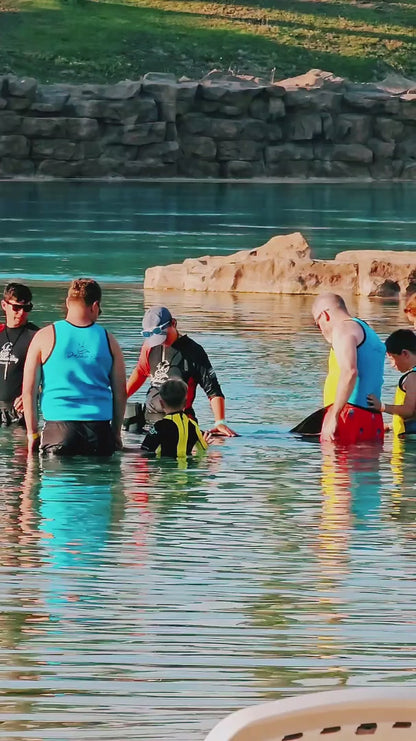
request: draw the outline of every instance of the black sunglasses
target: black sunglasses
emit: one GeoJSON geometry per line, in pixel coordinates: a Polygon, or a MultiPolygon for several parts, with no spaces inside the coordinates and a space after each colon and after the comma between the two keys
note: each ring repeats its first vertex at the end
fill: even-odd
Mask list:
{"type": "Polygon", "coordinates": [[[32,302],[21,304],[11,302],[6,300],[6,303],[11,306],[13,310],[17,313],[18,311],[22,310],[27,313],[31,311],[33,309],[33,305],[32,302]]]}

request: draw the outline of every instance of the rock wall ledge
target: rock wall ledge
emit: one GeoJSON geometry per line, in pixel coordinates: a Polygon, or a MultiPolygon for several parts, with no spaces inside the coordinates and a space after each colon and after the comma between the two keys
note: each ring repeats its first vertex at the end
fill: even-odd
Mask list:
{"type": "Polygon", "coordinates": [[[0,75],[0,176],[8,178],[37,176],[66,178],[143,177],[239,178],[272,177],[305,178],[416,179],[416,82],[392,76],[379,83],[355,84],[326,72],[312,70],[306,75],[273,83],[250,77],[223,76],[215,71],[200,81],[185,79],[178,81],[174,76],[149,73],[136,82],[128,80],[112,85],[44,85],[31,78],[19,79],[11,75],[0,75]]]}
{"type": "Polygon", "coordinates": [[[398,297],[416,290],[416,261],[414,252],[399,252],[379,250],[345,251],[338,254],[334,260],[317,260],[312,258],[309,245],[300,233],[274,237],[265,244],[255,249],[241,251],[225,256],[208,256],[186,260],[180,264],[151,267],[145,271],[144,289],[242,292],[249,293],[305,294],[317,294],[327,291],[369,296],[398,297]]]}

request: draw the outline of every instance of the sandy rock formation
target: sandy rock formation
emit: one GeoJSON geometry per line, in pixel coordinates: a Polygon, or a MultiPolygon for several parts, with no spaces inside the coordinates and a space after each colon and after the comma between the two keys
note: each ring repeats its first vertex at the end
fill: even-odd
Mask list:
{"type": "Polygon", "coordinates": [[[410,252],[374,251],[367,250],[342,252],[333,260],[314,260],[309,245],[299,232],[287,235],[274,237],[265,244],[255,249],[241,251],[225,256],[207,256],[186,260],[180,264],[153,267],[146,270],[144,289],[210,291],[232,291],[248,293],[317,294],[327,291],[373,296],[397,296],[416,286],[416,255],[410,252]]]}

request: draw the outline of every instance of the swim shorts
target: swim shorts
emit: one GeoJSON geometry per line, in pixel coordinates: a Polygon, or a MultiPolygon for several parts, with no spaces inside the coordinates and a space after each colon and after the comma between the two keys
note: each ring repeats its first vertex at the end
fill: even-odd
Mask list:
{"type": "Polygon", "coordinates": [[[50,453],[59,456],[73,456],[77,455],[94,456],[111,456],[115,450],[115,438],[109,421],[46,421],[42,431],[40,449],[42,453],[46,454],[50,453]]]}
{"type": "MultiPolygon", "coordinates": [[[[380,412],[374,410],[366,409],[346,403],[342,409],[338,421],[336,436],[336,441],[341,444],[349,445],[364,442],[378,442],[382,443],[384,439],[384,425],[382,415],[380,412]]],[[[332,408],[332,404],[327,411],[332,408]]]]}

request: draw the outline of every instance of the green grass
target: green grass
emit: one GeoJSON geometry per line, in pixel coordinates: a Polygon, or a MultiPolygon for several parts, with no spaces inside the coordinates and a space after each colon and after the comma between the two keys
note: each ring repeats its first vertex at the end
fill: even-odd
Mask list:
{"type": "Polygon", "coordinates": [[[365,81],[382,78],[388,71],[396,71],[410,77],[416,75],[416,0],[254,0],[246,0],[240,5],[228,1],[207,3],[196,0],[123,0],[116,2],[89,0],[0,0],[0,72],[12,72],[21,76],[34,76],[44,82],[101,82],[134,79],[149,71],[168,72],[197,79],[214,68],[269,78],[280,79],[302,73],[312,67],[327,70],[352,79],[365,81]]]}

